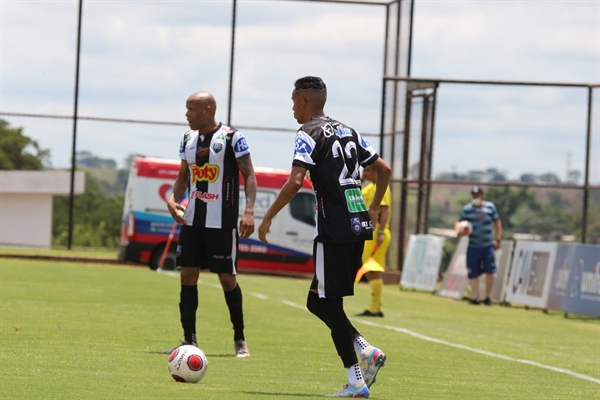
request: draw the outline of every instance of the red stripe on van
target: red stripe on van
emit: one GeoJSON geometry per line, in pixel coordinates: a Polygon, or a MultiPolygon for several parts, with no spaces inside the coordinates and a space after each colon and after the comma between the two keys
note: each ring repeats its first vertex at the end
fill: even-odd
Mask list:
{"type": "Polygon", "coordinates": [[[169,179],[176,180],[180,166],[180,161],[160,160],[152,159],[154,160],[137,159],[137,176],[142,177],[169,179]]]}

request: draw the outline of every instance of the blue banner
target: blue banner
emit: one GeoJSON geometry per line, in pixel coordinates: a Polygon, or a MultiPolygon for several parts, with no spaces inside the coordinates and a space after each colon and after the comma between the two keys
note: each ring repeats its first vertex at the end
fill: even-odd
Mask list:
{"type": "Polygon", "coordinates": [[[600,317],[600,246],[596,245],[568,244],[559,244],[557,249],[555,267],[548,300],[547,308],[564,311],[570,313],[596,317],[600,317]]]}

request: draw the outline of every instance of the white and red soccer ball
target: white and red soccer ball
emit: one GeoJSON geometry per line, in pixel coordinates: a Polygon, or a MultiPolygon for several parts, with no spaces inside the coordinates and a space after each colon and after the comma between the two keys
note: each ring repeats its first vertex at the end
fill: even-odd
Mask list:
{"type": "Polygon", "coordinates": [[[463,220],[459,222],[458,228],[460,233],[464,233],[468,235],[470,235],[471,234],[473,230],[473,226],[472,225],[469,221],[465,220],[463,220]]]}
{"type": "Polygon", "coordinates": [[[196,383],[202,379],[206,373],[208,366],[208,361],[202,350],[195,346],[189,345],[183,345],[175,349],[174,349],[169,358],[168,365],[169,371],[174,380],[179,382],[196,383]]]}

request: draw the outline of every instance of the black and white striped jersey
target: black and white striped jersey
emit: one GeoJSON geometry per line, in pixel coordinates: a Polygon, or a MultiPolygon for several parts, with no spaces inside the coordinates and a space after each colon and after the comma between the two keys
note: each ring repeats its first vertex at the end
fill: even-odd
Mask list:
{"type": "Polygon", "coordinates": [[[239,208],[239,170],[236,159],[250,153],[247,143],[243,134],[235,129],[220,123],[216,130],[204,136],[193,130],[185,133],[180,144],[179,155],[181,159],[187,162],[189,168],[190,176],[188,195],[188,204],[185,212],[184,219],[188,225],[200,226],[210,228],[237,228],[239,208]]]}
{"type": "Polygon", "coordinates": [[[327,243],[347,243],[372,239],[373,229],[361,191],[359,166],[372,164],[379,156],[370,144],[355,130],[331,118],[315,116],[300,128],[296,134],[293,164],[301,166],[309,170],[317,201],[317,224],[315,241],[327,243]]]}

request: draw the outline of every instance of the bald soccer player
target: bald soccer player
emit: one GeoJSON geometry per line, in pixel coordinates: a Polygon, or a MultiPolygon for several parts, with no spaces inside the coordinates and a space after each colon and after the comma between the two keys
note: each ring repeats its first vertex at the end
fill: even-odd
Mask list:
{"type": "Polygon", "coordinates": [[[184,134],[179,146],[180,167],[168,204],[168,209],[174,219],[182,225],[177,248],[177,264],[180,268],[181,285],[179,309],[184,338],[182,343],[197,346],[196,313],[199,303],[197,285],[200,269],[207,269],[218,275],[234,330],[234,350],[237,357],[244,358],[250,356],[244,333],[244,320],[242,304],[242,291],[236,280],[237,268],[237,249],[239,237],[248,238],[254,231],[254,206],[256,195],[256,180],[249,149],[243,134],[236,129],[217,122],[215,118],[216,101],[209,92],[197,92],[186,100],[186,116],[190,129],[184,134]],[[238,224],[239,202],[239,172],[244,177],[245,210],[238,224]],[[178,203],[189,188],[187,209],[178,203]]]}

